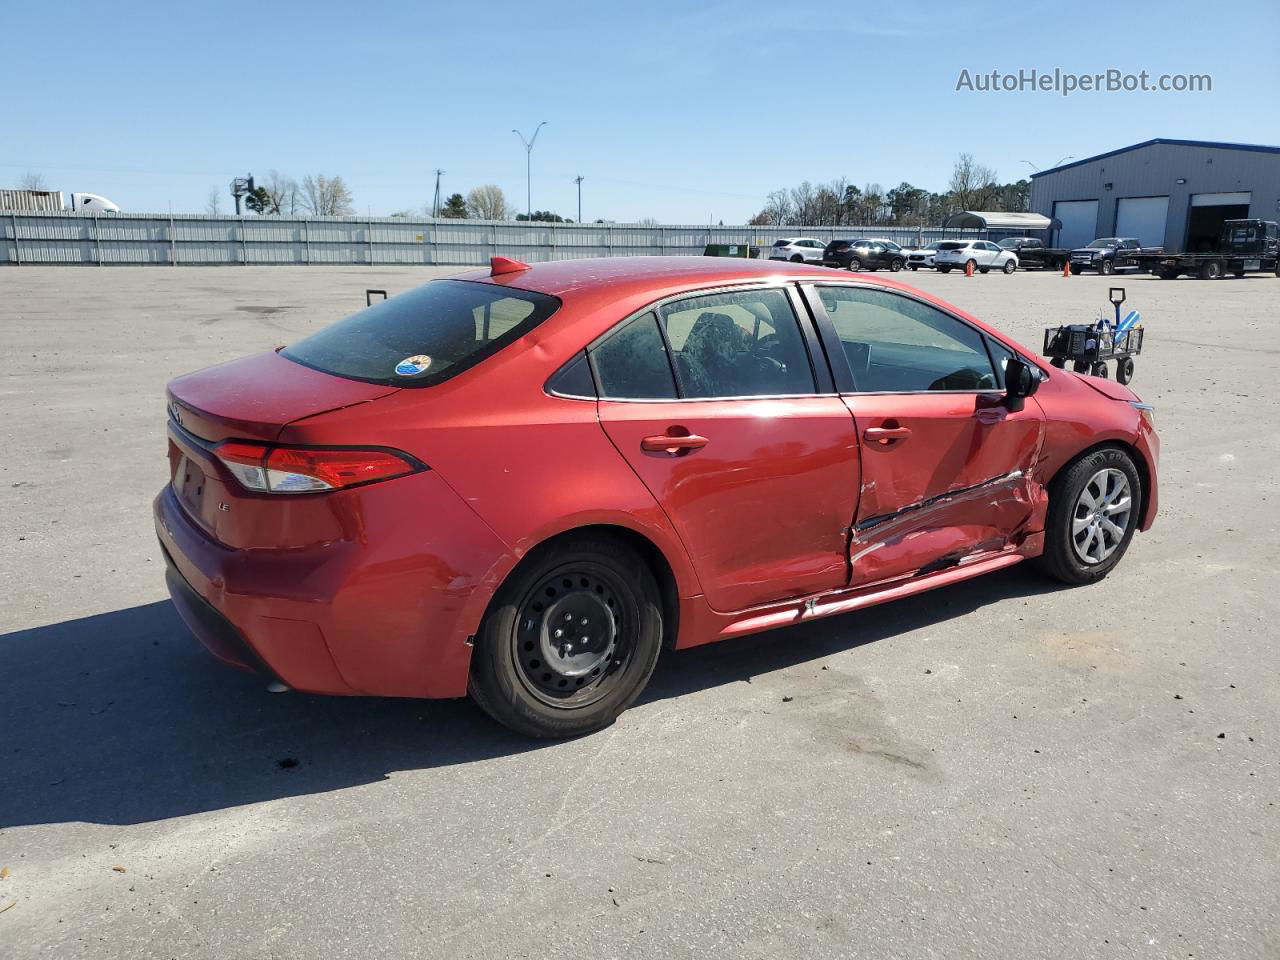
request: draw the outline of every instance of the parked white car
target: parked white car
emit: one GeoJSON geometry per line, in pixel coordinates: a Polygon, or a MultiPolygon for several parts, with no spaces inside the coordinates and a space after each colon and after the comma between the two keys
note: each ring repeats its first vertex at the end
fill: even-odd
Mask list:
{"type": "Polygon", "coordinates": [[[976,271],[985,274],[996,268],[1007,274],[1013,274],[1017,268],[1019,258],[1013,253],[1003,249],[994,243],[982,240],[944,241],[938,243],[935,255],[935,266],[939,272],[948,273],[952,268],[963,269],[971,262],[976,271]]]}
{"type": "Polygon", "coordinates": [[[801,237],[802,238],[786,238],[775,240],[768,254],[768,259],[795,262],[822,262],[825,242],[817,239],[801,237]]]}
{"type": "Polygon", "coordinates": [[[937,241],[923,246],[906,248],[904,252],[907,258],[907,267],[912,270],[917,270],[923,267],[928,268],[934,268],[937,248],[937,241]]]}

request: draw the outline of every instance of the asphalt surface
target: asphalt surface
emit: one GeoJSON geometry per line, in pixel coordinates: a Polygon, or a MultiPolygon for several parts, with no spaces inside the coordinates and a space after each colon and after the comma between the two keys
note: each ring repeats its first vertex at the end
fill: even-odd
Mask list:
{"type": "Polygon", "coordinates": [[[0,269],[0,440],[0,957],[117,958],[509,957],[1258,958],[1280,956],[1278,590],[1280,280],[1263,276],[1212,282],[1040,275],[906,275],[1036,347],[1045,323],[1090,321],[1121,282],[1149,328],[1133,387],[1155,405],[1164,445],[1161,516],[1109,579],[1089,589],[1062,590],[1026,565],[897,604],[663,658],[645,697],[610,730],[572,742],[538,745],[506,734],[465,701],[419,702],[268,694],[254,678],[220,667],[188,635],[167,602],[149,502],[166,480],[163,385],[173,375],[293,339],[362,305],[366,286],[405,290],[434,271],[348,268],[18,268],[0,269]]]}

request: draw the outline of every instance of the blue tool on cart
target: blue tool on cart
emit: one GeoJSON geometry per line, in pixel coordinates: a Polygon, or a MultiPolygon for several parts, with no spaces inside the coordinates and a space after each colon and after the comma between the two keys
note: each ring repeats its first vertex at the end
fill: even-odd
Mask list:
{"type": "Polygon", "coordinates": [[[1109,298],[1114,307],[1115,321],[1112,325],[1104,316],[1092,324],[1077,324],[1046,328],[1043,353],[1055,367],[1064,368],[1067,361],[1071,361],[1073,372],[1104,378],[1108,376],[1107,360],[1116,360],[1116,380],[1123,384],[1130,383],[1134,370],[1133,357],[1142,352],[1144,334],[1140,313],[1133,309],[1121,319],[1121,306],[1126,298],[1125,288],[1109,288],[1109,298]]]}

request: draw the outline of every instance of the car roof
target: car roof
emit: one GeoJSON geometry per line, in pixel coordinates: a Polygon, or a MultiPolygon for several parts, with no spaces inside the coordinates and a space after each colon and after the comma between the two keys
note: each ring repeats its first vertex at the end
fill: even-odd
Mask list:
{"type": "Polygon", "coordinates": [[[491,276],[488,270],[463,273],[450,278],[459,280],[489,282],[560,297],[578,292],[607,289],[621,294],[636,288],[677,287],[691,289],[723,283],[748,282],[772,278],[787,279],[831,278],[834,274],[829,268],[748,258],[692,256],[620,257],[551,261],[532,264],[525,270],[491,276]]]}

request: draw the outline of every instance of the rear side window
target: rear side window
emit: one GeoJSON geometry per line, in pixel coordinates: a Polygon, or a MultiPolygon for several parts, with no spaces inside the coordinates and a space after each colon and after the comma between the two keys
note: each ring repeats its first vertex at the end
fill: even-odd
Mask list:
{"type": "Polygon", "coordinates": [[[654,313],[649,312],[629,322],[591,352],[601,397],[617,399],[676,399],[677,391],[668,357],[654,313]]]}
{"type": "Polygon", "coordinates": [[[704,398],[812,394],[816,389],[803,336],[785,292],[773,288],[700,296],[670,304],[663,309],[662,320],[675,360],[683,397],[704,398]]]}
{"type": "Polygon", "coordinates": [[[560,307],[555,297],[484,283],[440,280],[373,305],[282,350],[282,355],[303,365],[344,378],[401,387],[422,387],[436,384],[476,364],[532,330],[560,307]]]}

